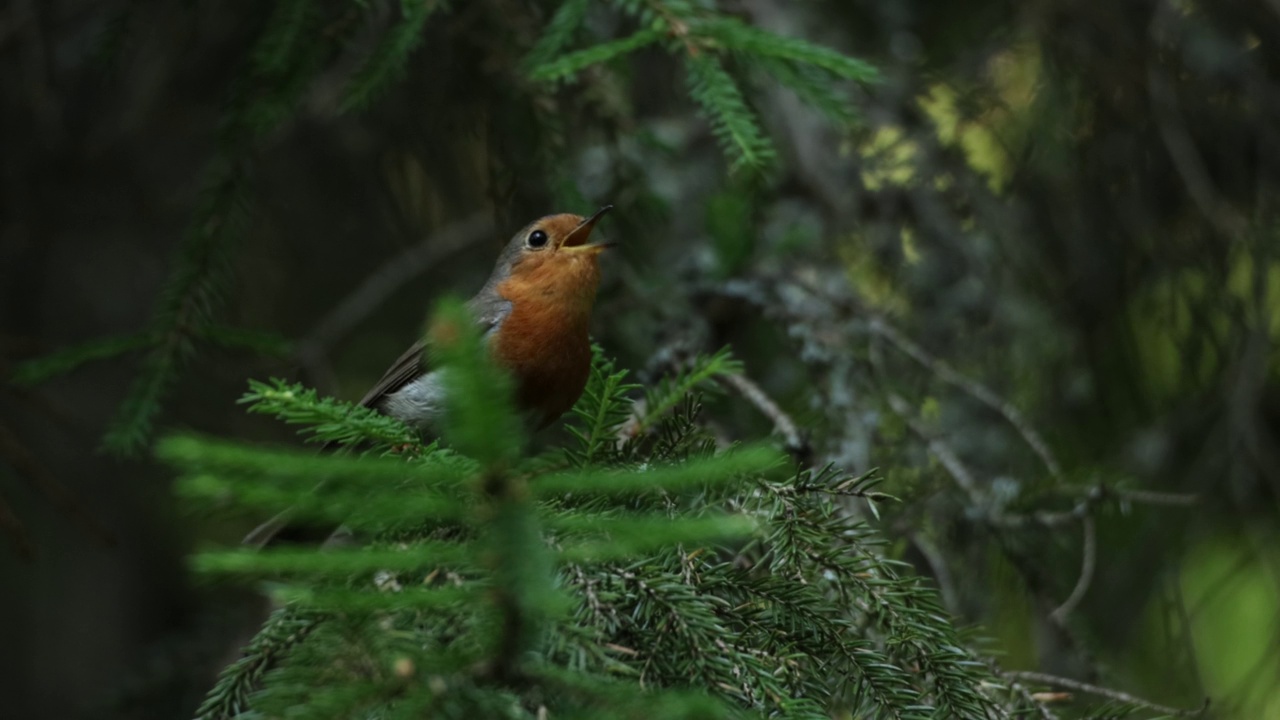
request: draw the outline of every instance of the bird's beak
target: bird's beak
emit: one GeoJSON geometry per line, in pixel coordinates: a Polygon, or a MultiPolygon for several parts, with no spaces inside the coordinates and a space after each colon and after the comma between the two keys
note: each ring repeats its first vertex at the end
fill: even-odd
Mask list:
{"type": "Polygon", "coordinates": [[[560,247],[561,251],[576,252],[585,252],[594,254],[614,244],[609,242],[586,244],[596,222],[604,215],[612,209],[613,205],[605,205],[590,217],[584,220],[565,237],[560,247]]]}

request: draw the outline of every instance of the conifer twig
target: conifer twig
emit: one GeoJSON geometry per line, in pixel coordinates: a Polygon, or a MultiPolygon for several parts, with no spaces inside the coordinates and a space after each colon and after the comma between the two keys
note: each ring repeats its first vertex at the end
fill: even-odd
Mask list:
{"type": "Polygon", "coordinates": [[[1057,608],[1050,613],[1050,619],[1060,624],[1064,623],[1066,619],[1080,603],[1090,587],[1094,575],[1096,564],[1096,525],[1091,513],[1085,513],[1081,519],[1083,536],[1082,559],[1081,571],[1076,584],[1068,598],[1057,608]]]}
{"type": "Polygon", "coordinates": [[[794,420],[752,380],[742,373],[720,375],[716,378],[719,383],[731,389],[753,405],[772,421],[777,432],[783,437],[787,451],[798,461],[805,465],[811,464],[813,451],[808,439],[800,432],[794,420]]]}
{"type": "Polygon", "coordinates": [[[1152,711],[1178,717],[1198,717],[1203,715],[1210,705],[1208,697],[1198,709],[1179,709],[1152,702],[1124,692],[1045,673],[1030,671],[1006,671],[1003,676],[1013,679],[1039,683],[1099,696],[1152,711]]]}
{"type": "Polygon", "coordinates": [[[1058,720],[1058,716],[1048,708],[1045,702],[1038,699],[1021,683],[1006,674],[1004,679],[1008,681],[1010,689],[1036,710],[1041,720],[1058,720]]]}
{"type": "Polygon", "coordinates": [[[946,442],[932,435],[914,416],[907,401],[896,393],[888,393],[887,398],[891,410],[905,422],[909,429],[923,441],[928,449],[953,478],[958,486],[967,493],[979,508],[985,506],[975,477],[965,464],[946,442]]]}
{"type": "Polygon", "coordinates": [[[880,317],[872,318],[868,326],[870,330],[886,340],[898,350],[929,370],[942,380],[962,390],[1000,414],[1012,425],[1041,460],[1051,475],[1056,478],[1061,475],[1061,468],[1048,445],[1017,408],[983,384],[956,371],[947,363],[933,356],[880,317]]]}
{"type": "Polygon", "coordinates": [[[937,546],[926,534],[919,532],[911,532],[909,536],[910,540],[924,558],[929,567],[933,572],[944,608],[949,612],[956,613],[960,608],[951,571],[945,559],[937,546]]]}

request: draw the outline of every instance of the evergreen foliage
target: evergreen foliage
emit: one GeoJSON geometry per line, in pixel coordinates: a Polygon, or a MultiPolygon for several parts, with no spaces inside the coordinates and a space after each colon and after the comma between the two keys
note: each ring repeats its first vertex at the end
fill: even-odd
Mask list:
{"type": "Polygon", "coordinates": [[[835,470],[790,469],[775,449],[747,445],[718,450],[699,421],[698,392],[716,377],[738,370],[727,350],[697,360],[648,394],[647,424],[632,425],[627,373],[597,351],[588,389],[573,412],[571,446],[525,460],[505,377],[490,363],[460,305],[445,304],[430,327],[432,357],[446,368],[449,401],[441,446],[403,435],[404,427],[280,381],[251,384],[248,407],[298,425],[314,440],[344,443],[362,452],[354,458],[266,449],[193,436],[170,436],[157,451],[183,475],[179,487],[194,507],[225,507],[228,500],[267,513],[292,505],[298,518],[347,524],[369,542],[358,548],[209,549],[193,558],[198,573],[263,581],[280,606],[237,662],[228,666],[196,716],[201,720],[241,717],[651,717],[655,707],[666,717],[830,717],[832,713],[872,718],[1002,718],[1024,706],[971,650],[925,586],[884,557],[874,533],[835,501],[881,501],[875,473],[853,479],[835,470]]]}
{"type": "Polygon", "coordinates": [[[686,2],[615,0],[614,5],[635,19],[642,28],[628,36],[569,53],[556,55],[568,44],[575,28],[586,19],[587,2],[566,1],[552,19],[547,32],[526,59],[529,76],[536,81],[566,80],[588,68],[602,65],[660,41],[666,51],[679,58],[685,69],[689,94],[709,123],[732,166],[761,170],[773,164],[777,152],[724,61],[733,58],[759,68],[840,123],[850,123],[856,115],[840,87],[841,82],[871,83],[879,79],[872,65],[798,38],[787,38],[746,24],[705,5],[686,2]]]}
{"type": "MultiPolygon", "coordinates": [[[[302,520],[353,526],[367,547],[204,553],[194,560],[200,574],[265,580],[283,605],[205,704],[201,715],[541,715],[719,715],[1081,717],[1081,702],[1034,703],[1032,685],[1115,699],[1095,715],[1200,716],[1071,679],[1103,678],[1193,709],[1209,694],[1222,717],[1256,718],[1266,705],[1276,613],[1250,599],[1271,566],[1275,455],[1276,225],[1265,199],[1275,183],[1272,14],[1260,3],[1117,9],[1052,2],[1013,15],[998,3],[901,9],[900,4],[626,0],[273,2],[174,7],[123,0],[89,8],[39,3],[11,37],[17,82],[6,84],[16,183],[11,183],[9,345],[15,357],[92,324],[111,334],[18,366],[15,382],[37,384],[103,359],[134,355],[140,370],[105,440],[123,452],[148,442],[169,391],[203,352],[286,356],[320,381],[346,329],[297,343],[231,324],[231,314],[297,327],[287,315],[347,287],[327,273],[352,221],[382,248],[405,247],[491,203],[507,228],[537,213],[619,203],[611,233],[627,254],[627,321],[597,325],[620,357],[673,369],[643,392],[602,354],[563,448],[528,458],[493,369],[468,365],[475,344],[438,342],[439,362],[463,361],[449,436],[429,445],[396,421],[280,380],[251,384],[243,403],[340,452],[315,456],[190,436],[170,438],[161,451],[183,470],[187,505],[267,515],[289,505],[302,520]],[[98,280],[66,293],[97,244],[116,261],[154,263],[151,228],[171,228],[174,205],[190,206],[151,316],[121,330],[132,295],[98,280]],[[1011,672],[974,655],[975,642],[949,629],[900,559],[933,576],[948,611],[989,622],[1011,672]],[[724,448],[765,422],[820,466],[787,472],[750,448],[724,448]],[[708,350],[730,338],[757,374],[741,378],[727,353],[674,365],[649,332],[708,350]],[[727,386],[758,410],[702,427],[700,394],[727,386]],[[772,87],[788,90],[838,126],[825,131],[772,87]],[[216,127],[211,153],[192,164],[193,129],[216,127]],[[236,295],[237,268],[280,286],[236,295]],[[718,191],[717,145],[738,176],[718,191]],[[832,48],[763,30],[816,31],[832,48]],[[284,262],[304,244],[318,266],[284,262]],[[889,84],[869,65],[833,47],[876,58],[889,84]]],[[[90,476],[108,492],[155,494],[155,476],[111,463],[67,469],[76,448],[62,436],[118,388],[100,381],[61,395],[13,394],[18,416],[0,424],[0,475],[30,486],[90,530],[98,525],[69,491],[90,476]]],[[[185,659],[134,667],[159,625],[96,632],[121,652],[111,675],[72,671],[68,687],[128,677],[157,717],[205,672],[190,656],[207,607],[147,557],[145,585],[164,577],[165,638],[185,659]]],[[[6,487],[0,527],[22,552],[46,532],[6,487]]],[[[365,305],[372,348],[405,319],[405,304],[365,305]]],[[[94,618],[132,612],[124,594],[83,603],[94,618]]],[[[180,419],[197,427],[230,427],[216,403],[180,419]]],[[[32,625],[34,653],[66,653],[32,625]]],[[[601,305],[615,311],[619,285],[604,286],[601,305]]]]}
{"type": "MultiPolygon", "coordinates": [[[[436,0],[400,0],[393,21],[377,28],[380,3],[360,3],[361,8],[330,9],[312,0],[284,0],[272,8],[231,90],[214,157],[204,178],[204,188],[149,327],[126,340],[97,340],[29,363],[17,372],[21,380],[35,383],[74,369],[83,363],[141,349],[147,351],[137,377],[104,438],[104,446],[117,453],[132,453],[147,442],[168,390],[203,343],[225,344],[237,331],[217,333],[212,329],[232,282],[231,268],[249,216],[253,181],[253,156],[264,140],[292,120],[302,98],[322,72],[332,72],[349,48],[357,47],[363,13],[376,35],[347,77],[339,104],[341,111],[366,110],[403,75],[412,54],[421,45],[428,20],[447,6],[436,0]]],[[[731,166],[760,170],[773,165],[777,152],[731,70],[735,63],[764,72],[843,125],[856,116],[841,83],[877,81],[877,73],[870,64],[798,38],[786,38],[746,24],[708,5],[677,0],[617,0],[610,4],[639,27],[629,35],[570,51],[574,38],[585,33],[591,1],[567,0],[559,5],[520,65],[533,84],[527,91],[537,95],[542,84],[568,81],[587,69],[601,67],[657,44],[684,64],[688,92],[721,144],[731,166]]],[[[121,15],[102,46],[117,48],[128,18],[121,15]]],[[[543,115],[549,135],[555,135],[556,118],[543,115]]]]}
{"type": "MultiPolygon", "coordinates": [[[[251,157],[258,142],[293,118],[299,99],[352,36],[357,24],[346,13],[330,18],[314,0],[287,0],[276,5],[248,56],[247,68],[235,85],[220,135],[219,152],[209,167],[201,204],[197,207],[149,329],[126,340],[95,341],[31,363],[19,370],[18,378],[33,383],[71,370],[83,363],[138,349],[148,350],[139,374],[103,441],[114,452],[130,453],[146,442],[168,390],[208,334],[231,281],[229,269],[248,214],[252,180],[251,157]]],[[[731,55],[763,70],[838,121],[850,122],[855,113],[838,88],[839,81],[872,82],[877,74],[870,65],[800,39],[782,37],[745,24],[711,9],[684,2],[615,2],[617,8],[643,26],[631,35],[571,52],[565,52],[587,18],[590,2],[570,0],[561,4],[523,62],[528,76],[536,82],[561,81],[656,43],[679,56],[685,65],[689,93],[708,121],[733,165],[760,169],[772,164],[777,153],[725,62],[731,55]]],[[[402,75],[410,56],[421,43],[426,22],[444,4],[430,0],[402,0],[398,17],[373,45],[347,83],[340,103],[343,110],[365,109],[402,75]]]]}
{"type": "Polygon", "coordinates": [[[403,75],[410,55],[422,41],[423,28],[432,13],[439,9],[442,4],[439,0],[402,0],[400,4],[401,18],[378,43],[349,82],[342,104],[344,110],[365,109],[403,75]]]}

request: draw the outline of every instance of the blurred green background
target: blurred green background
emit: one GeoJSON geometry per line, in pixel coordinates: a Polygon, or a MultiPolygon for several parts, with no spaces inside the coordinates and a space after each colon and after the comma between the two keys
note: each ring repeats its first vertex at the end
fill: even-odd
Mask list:
{"type": "MultiPolygon", "coordinates": [[[[236,646],[250,602],[244,591],[193,583],[183,558],[199,542],[235,540],[256,518],[213,522],[185,513],[142,444],[131,456],[100,451],[105,433],[122,428],[143,378],[155,376],[156,424],[263,442],[293,442],[288,430],[236,407],[247,377],[287,376],[354,400],[417,335],[432,300],[476,291],[509,234],[540,215],[616,205],[599,229],[621,245],[610,254],[592,331],[598,343],[646,380],[693,353],[731,344],[749,376],[799,427],[813,460],[857,473],[879,466],[898,502],[879,508],[888,550],[937,585],[949,611],[986,634],[1003,667],[1073,677],[1185,709],[1212,698],[1211,717],[1280,719],[1280,216],[1280,12],[1274,2],[805,0],[590,3],[570,51],[632,34],[636,12],[713,12],[844,52],[879,69],[879,80],[861,85],[814,75],[822,93],[795,92],[738,55],[724,58],[773,159],[746,164],[689,91],[678,38],[611,59],[554,84],[530,80],[528,58],[561,2],[190,2],[18,0],[0,8],[0,372],[0,663],[3,716],[186,718],[236,646]],[[197,305],[217,322],[196,332],[181,316],[154,335],[169,289],[189,270],[208,281],[197,305]],[[291,11],[307,31],[264,47],[262,33],[291,11]],[[172,339],[180,362],[157,370],[155,348],[172,339]],[[37,360],[71,347],[65,373],[37,360]],[[401,69],[368,59],[412,51],[401,69]]],[[[775,420],[730,393],[707,416],[727,438],[773,433],[775,420]]]]}

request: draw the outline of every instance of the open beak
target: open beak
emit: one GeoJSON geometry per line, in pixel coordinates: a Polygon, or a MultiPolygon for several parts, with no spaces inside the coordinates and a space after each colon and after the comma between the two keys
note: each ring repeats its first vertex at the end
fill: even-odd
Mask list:
{"type": "Polygon", "coordinates": [[[604,215],[613,209],[613,205],[605,205],[596,212],[573,229],[564,239],[559,250],[571,252],[587,252],[595,254],[615,243],[608,242],[586,244],[596,222],[604,215]]]}

